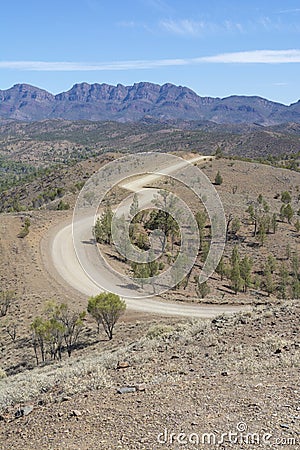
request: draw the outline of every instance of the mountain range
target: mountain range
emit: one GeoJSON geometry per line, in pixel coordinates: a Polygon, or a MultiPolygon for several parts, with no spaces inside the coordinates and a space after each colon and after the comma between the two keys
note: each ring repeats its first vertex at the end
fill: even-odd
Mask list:
{"type": "Polygon", "coordinates": [[[169,83],[161,85],[145,82],[139,82],[131,86],[117,85],[80,83],[73,86],[70,90],[54,95],[42,89],[26,84],[17,84],[6,90],[0,90],[0,120],[37,121],[52,119],[103,121],[134,122],[144,120],[172,120],[181,119],[186,120],[209,121],[221,124],[241,124],[246,123],[267,126],[291,122],[300,123],[300,100],[288,106],[256,96],[232,96],[224,98],[202,97],[187,87],[177,86],[169,83]]]}

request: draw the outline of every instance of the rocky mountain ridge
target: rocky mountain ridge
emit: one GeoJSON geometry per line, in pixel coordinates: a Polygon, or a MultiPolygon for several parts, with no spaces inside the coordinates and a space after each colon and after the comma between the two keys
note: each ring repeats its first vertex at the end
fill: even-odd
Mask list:
{"type": "Polygon", "coordinates": [[[168,83],[161,85],[145,82],[140,82],[130,86],[118,85],[78,83],[73,86],[70,90],[54,95],[42,89],[26,84],[17,84],[6,90],[0,90],[0,120],[36,121],[52,119],[104,121],[110,120],[122,122],[134,122],[146,118],[150,118],[162,120],[194,120],[209,121],[222,124],[231,123],[252,123],[267,126],[291,122],[300,123],[300,100],[289,106],[267,100],[261,97],[233,96],[224,98],[202,97],[187,87],[178,86],[168,83]]]}

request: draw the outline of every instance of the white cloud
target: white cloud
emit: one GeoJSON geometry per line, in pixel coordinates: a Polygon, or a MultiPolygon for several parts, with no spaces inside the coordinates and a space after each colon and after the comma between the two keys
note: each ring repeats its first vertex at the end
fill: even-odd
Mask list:
{"type": "Polygon", "coordinates": [[[188,19],[178,20],[180,21],[175,21],[171,19],[163,20],[160,23],[161,28],[170,33],[180,35],[187,35],[196,36],[203,33],[208,27],[204,22],[200,21],[196,22],[188,19]]]}
{"type": "Polygon", "coordinates": [[[174,9],[165,1],[163,0],[142,0],[142,3],[147,6],[158,11],[165,12],[169,12],[174,9]]]}
{"type": "Polygon", "coordinates": [[[74,62],[56,62],[34,61],[0,61],[0,69],[10,69],[36,71],[112,71],[123,70],[144,69],[148,69],[166,66],[170,66],[185,65],[189,63],[187,59],[160,59],[156,60],[137,60],[113,62],[94,63],[74,62]]]}
{"type": "Polygon", "coordinates": [[[163,59],[149,60],[138,60],[118,61],[94,63],[76,62],[57,62],[35,61],[0,61],[0,69],[5,69],[29,71],[54,71],[52,72],[65,71],[121,71],[145,69],[154,69],[163,67],[182,66],[210,63],[229,64],[235,63],[240,64],[256,63],[261,64],[277,64],[300,63],[300,49],[291,49],[289,50],[258,50],[242,52],[225,53],[216,55],[192,58],[163,59]]]}
{"type": "Polygon", "coordinates": [[[160,21],[159,25],[164,31],[181,36],[200,36],[205,34],[209,34],[223,32],[243,32],[243,27],[241,23],[237,23],[227,20],[222,23],[217,23],[205,21],[197,21],[189,19],[174,20],[172,19],[166,19],[160,21]]]}
{"type": "Polygon", "coordinates": [[[289,50],[259,50],[242,52],[226,53],[220,54],[218,55],[199,58],[199,62],[216,63],[262,63],[266,64],[285,63],[300,63],[300,49],[291,49],[289,50]]]}
{"type": "Polygon", "coordinates": [[[300,8],[294,8],[296,9],[291,9],[283,10],[279,11],[279,14],[292,13],[300,13],[300,8]]]}
{"type": "Polygon", "coordinates": [[[300,26],[298,21],[289,21],[289,23],[283,22],[281,17],[275,19],[267,16],[261,16],[263,17],[258,17],[254,20],[249,20],[243,23],[230,20],[226,20],[219,22],[206,21],[190,19],[191,18],[174,20],[175,19],[166,19],[159,21],[159,28],[168,33],[182,37],[201,37],[209,35],[238,34],[252,34],[259,31],[266,32],[287,32],[300,33],[300,26]]]}
{"type": "Polygon", "coordinates": [[[137,26],[136,22],[132,21],[120,21],[122,22],[118,22],[117,25],[121,27],[128,28],[133,28],[137,26]]]}

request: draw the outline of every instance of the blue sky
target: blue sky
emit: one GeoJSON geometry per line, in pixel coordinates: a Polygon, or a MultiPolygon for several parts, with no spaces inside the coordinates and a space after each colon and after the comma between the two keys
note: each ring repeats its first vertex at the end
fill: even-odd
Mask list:
{"type": "Polygon", "coordinates": [[[29,83],[56,93],[67,90],[74,84],[82,81],[115,84],[130,84],[141,81],[148,81],[162,84],[168,82],[189,87],[202,96],[224,97],[235,94],[242,95],[257,95],[287,104],[297,101],[300,97],[299,81],[300,77],[300,0],[184,0],[125,0],[121,1],[85,0],[53,0],[44,2],[35,0],[10,0],[1,3],[0,54],[0,89],[6,89],[17,83],[29,83]]]}

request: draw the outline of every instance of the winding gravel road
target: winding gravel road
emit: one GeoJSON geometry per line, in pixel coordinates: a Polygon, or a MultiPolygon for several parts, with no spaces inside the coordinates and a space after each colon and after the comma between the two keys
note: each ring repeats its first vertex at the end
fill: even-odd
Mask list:
{"type": "MultiPolygon", "coordinates": [[[[52,264],[65,282],[84,295],[89,296],[98,294],[100,290],[98,284],[93,281],[93,273],[102,271],[105,278],[105,268],[101,266],[100,262],[95,260],[91,261],[87,253],[84,267],[88,268],[87,273],[82,267],[78,259],[73,245],[72,228],[72,222],[67,225],[63,224],[52,238],[50,243],[52,264]]],[[[245,306],[241,307],[228,305],[200,305],[179,303],[165,301],[154,297],[143,299],[128,298],[124,297],[128,308],[136,311],[154,313],[159,315],[180,316],[184,316],[202,318],[211,318],[223,313],[229,314],[247,309],[245,306]]],[[[140,189],[145,185],[158,179],[160,175],[146,175],[138,179],[122,185],[122,187],[130,191],[136,191],[140,189]]],[[[83,220],[80,226],[80,230],[81,240],[88,242],[92,237],[92,233],[89,226],[87,229],[87,221],[83,220]]],[[[174,164],[164,172],[169,174],[175,171],[187,164],[185,161],[182,165],[174,164]]],[[[106,282],[105,288],[114,291],[114,284],[117,281],[110,277],[106,282]]],[[[192,163],[207,159],[207,156],[199,156],[187,161],[192,163]]],[[[86,248],[88,251],[88,246],[93,244],[86,243],[86,248]]]]}

